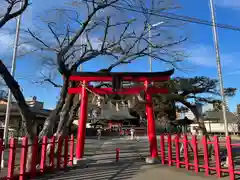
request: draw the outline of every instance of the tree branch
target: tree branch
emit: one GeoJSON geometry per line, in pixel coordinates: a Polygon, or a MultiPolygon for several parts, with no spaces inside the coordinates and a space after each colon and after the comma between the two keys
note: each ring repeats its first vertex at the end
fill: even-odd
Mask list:
{"type": "Polygon", "coordinates": [[[82,24],[82,28],[79,29],[74,36],[68,45],[63,48],[59,54],[62,55],[66,54],[69,50],[75,43],[77,40],[82,34],[85,30],[88,25],[95,14],[100,10],[105,8],[118,1],[119,0],[114,0],[116,1],[111,1],[113,2],[98,5],[96,8],[94,8],[93,12],[89,14],[87,20],[82,24]]]}
{"type": "Polygon", "coordinates": [[[101,51],[103,51],[105,44],[108,33],[110,21],[110,17],[108,15],[107,20],[104,32],[104,36],[101,47],[101,51]]]}
{"type": "MultiPolygon", "coordinates": [[[[65,54],[72,48],[78,39],[83,33],[86,29],[88,25],[94,16],[98,11],[107,7],[115,3],[120,0],[115,0],[109,3],[100,4],[92,10],[94,11],[88,15],[87,19],[82,25],[82,26],[75,34],[72,38],[72,39],[69,43],[69,44],[62,48],[60,52],[57,55],[57,60],[59,67],[59,71],[61,74],[65,74],[65,76],[69,76],[70,74],[69,69],[65,66],[64,59],[65,54]]],[[[93,57],[95,57],[94,55],[93,57]]]]}
{"type": "Polygon", "coordinates": [[[56,40],[60,48],[61,48],[61,43],[59,38],[55,31],[53,30],[52,25],[56,24],[52,22],[50,23],[48,23],[48,27],[53,35],[53,36],[56,40]]]}
{"type": "Polygon", "coordinates": [[[39,42],[46,48],[51,49],[55,51],[57,50],[53,48],[52,48],[41,39],[34,34],[29,28],[27,31],[34,39],[35,39],[39,42]]]}
{"type": "Polygon", "coordinates": [[[13,1],[8,1],[9,5],[7,9],[7,11],[3,17],[3,18],[0,19],[0,28],[1,28],[10,20],[18,16],[24,12],[28,6],[29,5],[29,1],[27,0],[23,0],[23,4],[20,8],[20,9],[15,12],[11,13],[12,10],[14,5],[15,5],[16,2],[20,2],[17,0],[11,0],[13,1]]]}

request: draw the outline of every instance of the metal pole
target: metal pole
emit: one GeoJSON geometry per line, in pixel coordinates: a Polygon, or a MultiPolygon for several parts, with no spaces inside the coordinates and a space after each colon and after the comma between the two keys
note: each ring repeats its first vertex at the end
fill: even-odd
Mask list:
{"type": "Polygon", "coordinates": [[[217,32],[215,18],[215,11],[213,3],[213,0],[209,0],[210,2],[210,6],[212,21],[212,28],[213,32],[214,42],[215,47],[216,55],[217,68],[219,81],[221,97],[222,99],[222,110],[224,122],[225,130],[225,134],[227,137],[228,133],[228,125],[226,113],[226,103],[225,99],[224,88],[222,74],[221,65],[220,56],[219,45],[217,32]]]}
{"type": "Polygon", "coordinates": [[[149,50],[149,57],[148,55],[149,60],[149,64],[150,72],[152,72],[152,57],[150,56],[152,51],[151,44],[152,35],[151,32],[151,26],[152,25],[148,24],[148,34],[149,38],[148,36],[150,46],[149,47],[148,52],[149,50]]]}
{"type": "Polygon", "coordinates": [[[80,72],[84,71],[83,70],[83,66],[84,65],[80,64],[80,72]]]}
{"type": "MultiPolygon", "coordinates": [[[[16,29],[14,45],[13,50],[13,54],[11,68],[11,74],[14,78],[16,66],[16,60],[18,47],[19,41],[19,36],[21,21],[21,16],[20,14],[17,18],[16,29]]],[[[12,94],[10,88],[8,91],[8,97],[6,111],[5,119],[4,130],[4,138],[3,136],[4,141],[4,145],[5,147],[8,143],[8,129],[10,117],[10,112],[12,101],[12,94]]],[[[4,167],[4,151],[2,154],[2,159],[1,166],[4,167]]],[[[21,1],[20,3],[20,7],[22,7],[23,3],[21,1]]]]}
{"type": "Polygon", "coordinates": [[[154,25],[148,24],[148,40],[150,45],[148,49],[149,53],[149,57],[148,55],[149,60],[149,64],[150,72],[152,72],[152,57],[150,56],[152,52],[152,46],[151,48],[152,42],[152,34],[151,29],[154,27],[156,27],[164,23],[165,22],[161,21],[160,22],[153,24],[154,25]]]}

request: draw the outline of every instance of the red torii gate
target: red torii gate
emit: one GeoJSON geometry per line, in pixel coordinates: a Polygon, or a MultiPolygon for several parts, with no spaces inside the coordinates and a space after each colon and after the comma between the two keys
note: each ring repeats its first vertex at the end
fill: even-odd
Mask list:
{"type": "Polygon", "coordinates": [[[88,104],[88,94],[87,89],[95,93],[100,95],[109,94],[114,94],[129,95],[138,94],[142,91],[146,92],[145,93],[145,100],[149,103],[146,103],[146,113],[148,124],[148,135],[150,147],[150,158],[154,159],[158,157],[156,133],[154,117],[152,103],[152,94],[158,93],[165,94],[169,93],[167,88],[160,88],[149,86],[152,82],[158,81],[167,81],[171,78],[169,77],[174,73],[174,69],[169,71],[161,72],[76,72],[70,76],[70,81],[79,81],[82,85],[81,87],[71,88],[68,89],[68,93],[73,94],[81,94],[81,98],[80,117],[78,123],[78,130],[76,148],[76,160],[80,160],[83,158],[86,132],[86,123],[88,116],[87,106],[88,104]],[[106,82],[108,81],[113,83],[113,88],[95,88],[89,85],[90,82],[106,82]],[[122,88],[122,81],[144,82],[144,86],[127,88],[122,88]]]}

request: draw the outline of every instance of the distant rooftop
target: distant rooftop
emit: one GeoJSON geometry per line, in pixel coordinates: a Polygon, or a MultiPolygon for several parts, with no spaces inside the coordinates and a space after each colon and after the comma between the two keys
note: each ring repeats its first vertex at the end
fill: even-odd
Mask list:
{"type": "MultiPolygon", "coordinates": [[[[222,111],[208,111],[206,112],[205,113],[205,119],[208,120],[215,121],[224,122],[223,118],[223,114],[222,111]]],[[[238,121],[239,117],[235,115],[231,112],[227,111],[226,113],[228,122],[231,123],[236,122],[238,121]]]]}
{"type": "MultiPolygon", "coordinates": [[[[26,100],[26,102],[29,106],[31,111],[37,114],[37,116],[42,117],[44,117],[48,116],[51,111],[52,110],[44,109],[44,103],[42,102],[37,101],[37,99],[35,95],[31,100],[26,100]]],[[[5,116],[7,105],[7,100],[3,99],[1,100],[0,101],[0,116],[5,116]]],[[[11,106],[11,108],[10,112],[12,116],[18,116],[20,115],[18,107],[16,103],[17,102],[13,102],[11,106]]]]}

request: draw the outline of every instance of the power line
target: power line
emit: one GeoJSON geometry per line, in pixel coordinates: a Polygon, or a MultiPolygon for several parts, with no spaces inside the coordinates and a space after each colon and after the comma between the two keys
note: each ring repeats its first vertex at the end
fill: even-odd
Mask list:
{"type": "MultiPolygon", "coordinates": [[[[209,26],[213,26],[212,23],[212,21],[203,20],[198,18],[187,16],[180,15],[171,13],[157,13],[153,11],[147,12],[147,14],[161,17],[169,19],[177,20],[185,22],[189,22],[192,23],[205,25],[209,26]]],[[[223,28],[221,29],[226,29],[236,31],[240,31],[240,27],[238,27],[226,24],[222,24],[216,23],[216,27],[223,28]]],[[[136,9],[123,7],[119,6],[116,6],[116,8],[122,8],[126,10],[127,10],[135,12],[144,13],[146,12],[141,10],[136,9]]],[[[112,5],[113,7],[116,5],[112,5]]]]}
{"type": "MultiPolygon", "coordinates": [[[[122,9],[134,12],[143,13],[148,14],[146,15],[151,15],[161,17],[168,19],[176,20],[180,21],[187,22],[204,25],[210,26],[214,26],[212,25],[212,21],[203,20],[198,18],[188,16],[180,15],[172,13],[162,13],[164,12],[159,13],[155,11],[151,10],[150,11],[148,10],[145,11],[137,9],[138,8],[143,8],[141,7],[135,6],[131,6],[134,8],[129,7],[125,7],[118,5],[111,4],[110,6],[116,8],[122,9]]],[[[216,23],[216,27],[220,28],[225,29],[236,31],[240,31],[240,27],[235,26],[227,24],[222,24],[216,23]]],[[[98,2],[94,2],[90,0],[85,0],[88,2],[90,2],[100,5],[103,3],[98,2]]]]}

